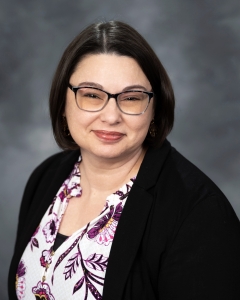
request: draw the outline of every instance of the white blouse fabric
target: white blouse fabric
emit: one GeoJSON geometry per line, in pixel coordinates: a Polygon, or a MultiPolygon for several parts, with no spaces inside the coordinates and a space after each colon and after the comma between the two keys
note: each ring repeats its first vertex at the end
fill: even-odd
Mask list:
{"type": "Polygon", "coordinates": [[[100,215],[85,226],[74,233],[54,252],[53,247],[60,223],[69,201],[73,197],[80,197],[82,193],[80,185],[80,176],[79,165],[82,157],[80,157],[69,177],[65,180],[47,211],[41,221],[25,250],[19,264],[16,276],[16,292],[19,300],[26,299],[44,299],[48,300],[79,299],[89,300],[92,299],[102,299],[102,295],[105,276],[108,260],[114,235],[123,209],[135,178],[132,179],[119,190],[107,197],[105,205],[100,215]]]}

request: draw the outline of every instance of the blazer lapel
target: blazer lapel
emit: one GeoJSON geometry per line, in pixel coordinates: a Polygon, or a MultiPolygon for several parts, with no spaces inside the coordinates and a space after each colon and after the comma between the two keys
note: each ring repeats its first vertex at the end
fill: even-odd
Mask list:
{"type": "Polygon", "coordinates": [[[61,186],[64,181],[68,176],[72,170],[75,162],[76,162],[79,155],[79,151],[74,151],[67,155],[64,159],[60,160],[58,165],[54,168],[49,169],[45,174],[44,178],[39,179],[40,183],[34,198],[32,202],[33,204],[28,214],[28,222],[25,227],[23,232],[20,233],[20,237],[16,245],[17,249],[13,258],[12,263],[12,268],[15,268],[17,271],[17,266],[26,247],[32,236],[34,232],[38,226],[43,216],[52,202],[57,192],[61,186]]]}
{"type": "Polygon", "coordinates": [[[155,185],[167,156],[171,149],[170,142],[165,141],[160,149],[149,149],[146,154],[140,169],[138,173],[137,178],[130,192],[117,228],[111,250],[104,284],[103,299],[106,300],[118,300],[122,299],[125,285],[131,268],[141,242],[148,218],[154,199],[152,194],[148,190],[155,185]]]}

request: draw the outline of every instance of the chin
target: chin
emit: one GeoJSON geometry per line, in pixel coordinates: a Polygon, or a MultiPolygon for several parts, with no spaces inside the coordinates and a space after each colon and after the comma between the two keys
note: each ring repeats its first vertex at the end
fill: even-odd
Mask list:
{"type": "Polygon", "coordinates": [[[104,146],[103,148],[101,147],[100,147],[94,151],[93,152],[94,155],[99,157],[103,159],[121,159],[119,158],[125,159],[126,157],[130,157],[134,155],[134,153],[136,154],[138,148],[142,148],[140,147],[137,148],[135,147],[126,148],[122,147],[108,147],[104,146]]]}
{"type": "Polygon", "coordinates": [[[95,151],[94,155],[100,157],[98,158],[107,159],[114,159],[118,158],[123,157],[126,155],[125,151],[101,151],[99,152],[98,150],[97,154],[95,151]]]}

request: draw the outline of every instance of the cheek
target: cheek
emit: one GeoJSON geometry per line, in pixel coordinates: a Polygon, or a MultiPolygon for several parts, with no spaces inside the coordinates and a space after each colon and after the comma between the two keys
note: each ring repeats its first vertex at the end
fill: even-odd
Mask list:
{"type": "Polygon", "coordinates": [[[130,124],[130,122],[129,121],[129,125],[130,133],[131,131],[133,136],[134,134],[134,138],[137,139],[142,139],[144,140],[148,132],[149,126],[151,121],[150,118],[144,118],[141,120],[137,120],[137,121],[133,119],[130,124]]]}
{"type": "Polygon", "coordinates": [[[85,112],[82,111],[77,108],[68,107],[65,111],[69,129],[74,139],[74,137],[84,136],[91,131],[93,123],[96,121],[97,116],[94,114],[89,113],[85,112]]]}
{"type": "Polygon", "coordinates": [[[74,129],[77,125],[79,123],[79,119],[78,114],[75,107],[73,106],[74,102],[67,98],[66,100],[65,109],[64,113],[67,120],[68,125],[71,135],[74,135],[74,129]]]}
{"type": "Polygon", "coordinates": [[[80,119],[81,112],[78,108],[75,103],[75,99],[74,99],[71,97],[67,97],[65,107],[65,115],[67,119],[69,126],[73,125],[78,123],[81,118],[80,119]]]}

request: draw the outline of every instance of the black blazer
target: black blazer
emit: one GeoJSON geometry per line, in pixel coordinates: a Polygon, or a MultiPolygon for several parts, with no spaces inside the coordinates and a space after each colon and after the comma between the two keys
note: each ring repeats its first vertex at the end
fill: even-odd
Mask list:
{"type": "MultiPolygon", "coordinates": [[[[146,154],[121,216],[112,246],[104,285],[103,300],[137,299],[186,300],[240,300],[240,226],[239,221],[227,199],[211,180],[174,149],[166,140],[160,149],[149,149],[146,154]]],[[[9,272],[9,294],[10,300],[16,300],[15,283],[15,276],[18,264],[25,248],[35,230],[62,183],[70,173],[79,155],[79,151],[65,151],[49,158],[40,165],[32,174],[27,184],[20,209],[19,222],[15,249],[9,272]]]]}

